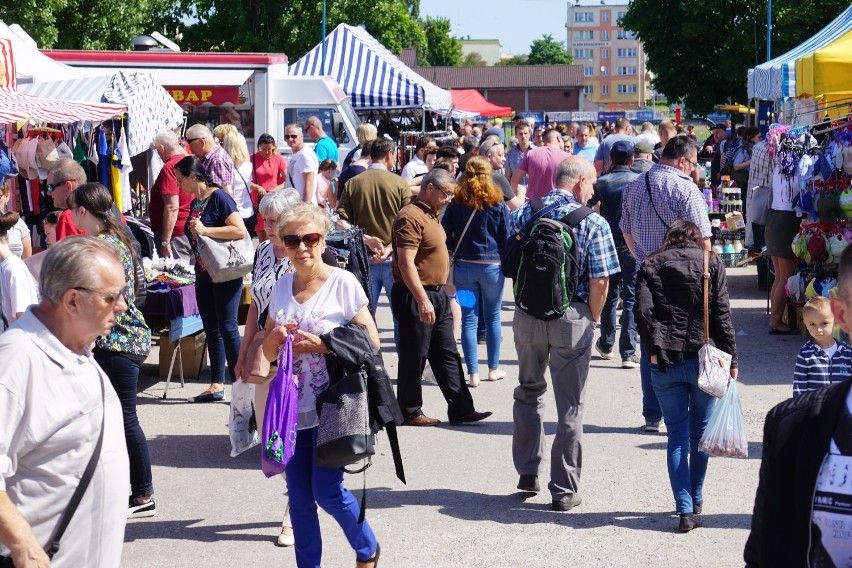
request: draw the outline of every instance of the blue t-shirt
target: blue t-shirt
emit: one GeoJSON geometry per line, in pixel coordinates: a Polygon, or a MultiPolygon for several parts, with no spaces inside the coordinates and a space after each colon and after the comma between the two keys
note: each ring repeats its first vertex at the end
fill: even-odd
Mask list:
{"type": "Polygon", "coordinates": [[[324,136],[317,141],[315,145],[314,151],[317,156],[318,162],[321,163],[326,159],[331,159],[337,163],[339,159],[337,146],[330,136],[324,136]]]}
{"type": "Polygon", "coordinates": [[[612,146],[617,142],[623,140],[633,142],[634,137],[626,134],[611,134],[604,139],[599,145],[594,159],[595,161],[599,160],[603,161],[604,168],[608,166],[610,162],[610,154],[612,146]]]}
{"type": "Polygon", "coordinates": [[[225,226],[227,218],[233,213],[238,211],[236,203],[232,196],[222,189],[215,189],[206,200],[201,200],[197,198],[193,200],[190,206],[190,214],[184,227],[184,231],[190,242],[192,251],[196,258],[196,266],[205,270],[199,256],[197,244],[197,235],[189,230],[190,221],[194,219],[200,219],[201,223],[207,227],[220,227],[225,226]]]}
{"type": "Polygon", "coordinates": [[[573,151],[573,155],[581,157],[587,160],[591,163],[594,163],[597,147],[587,145],[584,147],[575,146],[573,151]]]}

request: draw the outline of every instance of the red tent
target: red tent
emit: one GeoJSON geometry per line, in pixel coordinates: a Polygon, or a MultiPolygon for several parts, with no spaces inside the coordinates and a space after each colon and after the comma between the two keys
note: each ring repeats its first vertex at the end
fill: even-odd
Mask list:
{"type": "Polygon", "coordinates": [[[477,90],[471,89],[452,89],[450,92],[452,96],[452,103],[457,110],[471,112],[490,117],[504,117],[513,115],[511,107],[507,107],[495,105],[486,100],[477,90]]]}

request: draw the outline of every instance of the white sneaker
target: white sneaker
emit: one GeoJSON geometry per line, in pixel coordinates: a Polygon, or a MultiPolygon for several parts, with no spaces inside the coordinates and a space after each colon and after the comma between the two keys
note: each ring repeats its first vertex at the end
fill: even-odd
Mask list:
{"type": "Polygon", "coordinates": [[[292,527],[282,527],[281,532],[278,537],[276,542],[277,546],[282,547],[289,547],[294,546],[295,542],[294,536],[292,533],[292,527]],[[289,531],[290,534],[286,534],[285,531],[289,531]]]}
{"type": "Polygon", "coordinates": [[[611,351],[608,352],[603,350],[601,346],[599,341],[595,341],[595,348],[601,359],[607,360],[611,360],[613,357],[613,352],[611,351]]]}

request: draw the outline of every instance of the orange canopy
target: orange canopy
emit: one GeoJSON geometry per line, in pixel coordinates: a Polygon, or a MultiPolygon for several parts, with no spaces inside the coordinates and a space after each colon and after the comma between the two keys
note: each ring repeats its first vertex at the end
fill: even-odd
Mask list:
{"type": "Polygon", "coordinates": [[[454,89],[450,91],[452,98],[452,103],[457,110],[475,113],[483,116],[492,117],[505,117],[513,115],[511,107],[498,106],[491,103],[480,94],[477,90],[471,89],[454,89]]]}

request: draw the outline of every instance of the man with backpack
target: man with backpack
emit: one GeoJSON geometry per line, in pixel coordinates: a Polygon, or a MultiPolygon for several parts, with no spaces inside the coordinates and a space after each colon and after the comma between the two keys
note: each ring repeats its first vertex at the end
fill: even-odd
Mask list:
{"type": "Polygon", "coordinates": [[[514,392],[513,460],[519,476],[518,490],[539,492],[538,474],[545,448],[544,421],[545,365],[549,364],[558,413],[557,433],[551,449],[551,479],[549,485],[553,511],[568,511],[582,502],[578,492],[582,462],[581,442],[585,384],[588,375],[594,329],[606,298],[609,276],[620,271],[610,227],[604,219],[583,205],[591,198],[596,177],[594,166],[585,159],[570,156],[557,165],[553,181],[555,187],[544,197],[526,203],[512,214],[514,240],[523,244],[514,260],[504,255],[504,272],[514,274],[516,305],[513,328],[519,364],[519,383],[514,392]]]}

